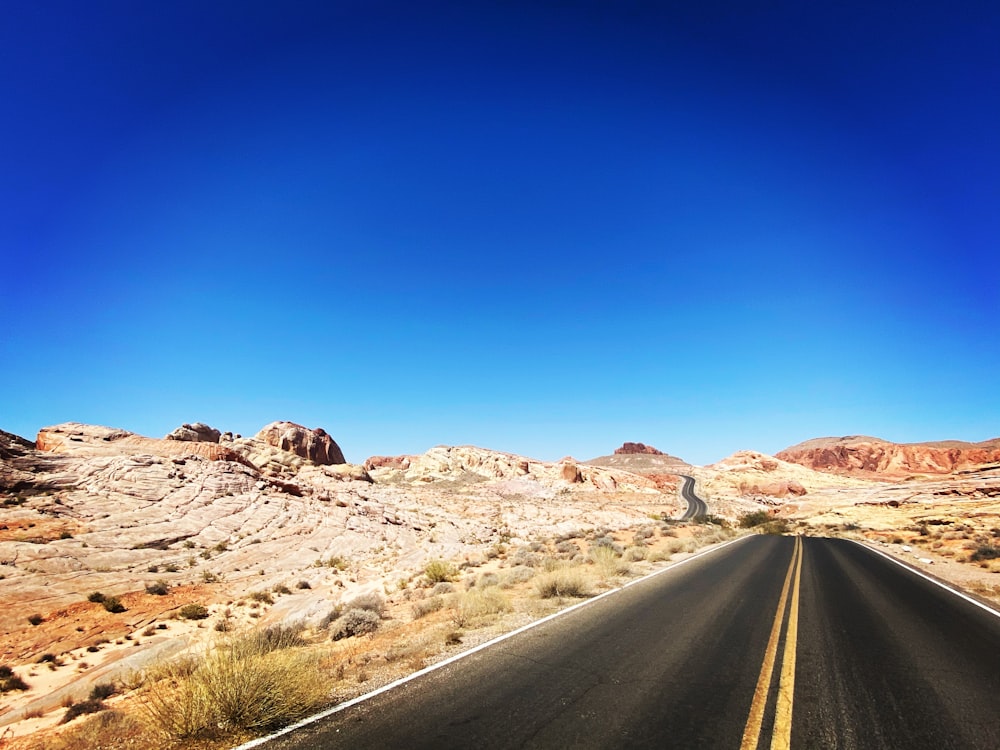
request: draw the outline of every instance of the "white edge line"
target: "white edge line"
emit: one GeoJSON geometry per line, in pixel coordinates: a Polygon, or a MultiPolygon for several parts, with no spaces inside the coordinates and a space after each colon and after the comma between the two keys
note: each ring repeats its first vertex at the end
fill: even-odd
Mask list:
{"type": "Polygon", "coordinates": [[[884,557],[889,560],[912,573],[973,604],[1000,619],[1000,611],[973,598],[956,588],[924,573],[920,569],[894,557],[866,543],[857,540],[849,539],[848,540],[884,557]]]}
{"type": "Polygon", "coordinates": [[[339,704],[266,736],[257,738],[238,746],[232,750],[248,750],[290,733],[396,688],[431,672],[449,665],[508,639],[630,587],[677,568],[689,562],[745,540],[754,535],[746,535],[698,553],[673,564],[573,605],[499,636],[453,656],[398,679],[373,691],[339,704]]]}

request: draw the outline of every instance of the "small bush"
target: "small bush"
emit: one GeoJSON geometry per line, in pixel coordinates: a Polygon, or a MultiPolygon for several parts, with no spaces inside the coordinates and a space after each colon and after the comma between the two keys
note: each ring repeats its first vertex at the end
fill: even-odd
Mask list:
{"type": "Polygon", "coordinates": [[[753,528],[772,521],[771,515],[765,510],[759,510],[742,514],[737,521],[740,528],[753,528]]]}
{"type": "Polygon", "coordinates": [[[629,565],[627,561],[623,560],[620,555],[613,547],[603,546],[598,546],[591,549],[589,556],[602,578],[607,578],[628,573],[629,569],[629,565]]]}
{"type": "Polygon", "coordinates": [[[969,561],[976,562],[1000,558],[1000,548],[996,547],[989,543],[984,543],[977,546],[975,550],[970,556],[969,561]]]}
{"type": "Polygon", "coordinates": [[[585,598],[592,595],[593,581],[589,574],[582,568],[574,566],[557,569],[540,574],[535,577],[534,587],[540,598],[567,597],[574,597],[585,598]]]}
{"type": "Polygon", "coordinates": [[[104,601],[105,597],[100,591],[95,591],[88,595],[88,601],[94,603],[101,603],[104,601]]]}
{"type": "Polygon", "coordinates": [[[300,590],[307,590],[312,588],[309,582],[305,580],[301,580],[296,583],[296,588],[300,590]]]}
{"type": "Polygon", "coordinates": [[[199,620],[207,618],[209,614],[208,609],[203,605],[194,603],[190,603],[181,607],[178,614],[181,619],[190,620],[199,620]]]}
{"type": "Polygon", "coordinates": [[[169,584],[165,581],[160,579],[153,583],[146,585],[145,589],[147,593],[152,595],[163,596],[167,594],[169,590],[169,584]]]}
{"type": "Polygon", "coordinates": [[[43,622],[44,622],[44,618],[40,613],[36,613],[31,615],[27,618],[29,623],[33,626],[37,626],[43,622]]]}
{"type": "Polygon", "coordinates": [[[0,665],[0,693],[6,693],[12,691],[26,691],[31,688],[15,673],[12,668],[6,665],[0,665]]]}
{"type": "Polygon", "coordinates": [[[604,535],[596,538],[589,544],[589,552],[592,553],[597,550],[604,549],[611,549],[615,554],[617,556],[622,554],[623,550],[622,546],[618,544],[608,535],[604,535]]]}
{"type": "Polygon", "coordinates": [[[419,619],[431,613],[441,610],[444,604],[443,598],[439,596],[435,596],[430,598],[414,602],[411,607],[412,616],[414,620],[419,619]]]}
{"type": "Polygon", "coordinates": [[[532,579],[536,574],[535,570],[526,566],[516,566],[505,571],[499,584],[501,588],[511,588],[517,584],[526,582],[532,579]]]}
{"type": "Polygon", "coordinates": [[[63,724],[67,723],[81,715],[96,713],[100,711],[106,710],[107,707],[99,700],[89,700],[69,706],[60,723],[63,724]]]}
{"type": "Polygon", "coordinates": [[[375,592],[371,593],[360,595],[351,600],[347,605],[346,609],[359,609],[373,612],[377,615],[381,617],[385,608],[385,600],[375,592]]]}
{"type": "Polygon", "coordinates": [[[109,597],[105,597],[101,603],[105,610],[111,613],[119,613],[124,612],[127,610],[117,597],[111,596],[109,597]]]}
{"type": "Polygon", "coordinates": [[[348,609],[341,617],[334,622],[330,629],[332,640],[339,640],[343,638],[362,635],[375,632],[379,628],[381,618],[375,612],[365,609],[348,609]]]}
{"type": "Polygon", "coordinates": [[[443,581],[434,585],[430,590],[430,594],[434,596],[453,593],[455,589],[454,585],[451,582],[443,581]]]}
{"type": "Polygon", "coordinates": [[[117,689],[115,685],[111,683],[101,683],[94,685],[88,698],[93,701],[100,701],[110,697],[117,693],[117,689]]]}
{"type": "Polygon", "coordinates": [[[434,583],[452,581],[458,576],[458,570],[453,564],[440,560],[431,560],[425,566],[424,573],[430,582],[434,583]]]}
{"type": "Polygon", "coordinates": [[[278,584],[273,587],[273,593],[280,595],[287,595],[293,593],[286,585],[282,584],[278,584]]]}
{"type": "Polygon", "coordinates": [[[255,649],[258,654],[265,654],[280,650],[304,646],[308,644],[302,635],[305,626],[299,622],[292,624],[280,624],[274,625],[254,631],[246,636],[241,641],[245,647],[255,649]]]}
{"type": "Polygon", "coordinates": [[[273,598],[269,592],[265,591],[254,591],[248,596],[251,600],[267,604],[273,604],[274,602],[273,598]]]}
{"type": "Polygon", "coordinates": [[[480,589],[472,589],[462,594],[457,595],[454,603],[455,611],[451,618],[457,627],[467,627],[481,620],[509,611],[511,606],[505,595],[496,587],[480,589]]]}

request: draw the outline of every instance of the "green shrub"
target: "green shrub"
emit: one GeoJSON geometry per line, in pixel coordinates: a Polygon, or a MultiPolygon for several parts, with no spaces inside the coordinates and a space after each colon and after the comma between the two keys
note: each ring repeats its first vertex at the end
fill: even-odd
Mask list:
{"type": "Polygon", "coordinates": [[[208,610],[204,605],[193,603],[182,606],[178,613],[180,618],[187,620],[198,620],[207,618],[209,614],[208,610]]]}
{"type": "Polygon", "coordinates": [[[454,603],[455,611],[452,616],[453,622],[459,627],[467,627],[485,619],[509,611],[511,606],[505,595],[496,587],[488,588],[475,588],[461,594],[457,594],[454,603]]]}
{"type": "Polygon", "coordinates": [[[433,583],[452,581],[458,576],[458,569],[453,564],[440,560],[431,560],[425,566],[424,573],[429,581],[433,583]]]}
{"type": "Polygon", "coordinates": [[[124,612],[127,610],[117,597],[111,596],[109,597],[105,597],[101,602],[104,609],[111,613],[119,613],[124,612]]]}

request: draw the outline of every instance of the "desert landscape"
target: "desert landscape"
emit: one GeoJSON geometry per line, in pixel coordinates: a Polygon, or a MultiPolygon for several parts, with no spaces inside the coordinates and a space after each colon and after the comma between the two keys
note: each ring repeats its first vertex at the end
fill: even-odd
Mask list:
{"type": "Polygon", "coordinates": [[[357,695],[573,603],[746,532],[848,536],[866,541],[984,600],[1000,601],[1000,442],[896,444],[867,437],[816,439],[771,456],[744,450],[709,466],[694,466],[641,443],[626,443],[606,457],[548,462],[471,446],[437,446],[420,455],[370,457],[361,465],[347,464],[338,443],[323,430],[277,421],[248,438],[199,423],[182,425],[161,440],[107,427],[70,423],[43,428],[34,441],[0,431],[0,664],[3,670],[0,727],[3,746],[15,748],[228,747],[320,708],[357,695]],[[270,675],[284,671],[297,676],[286,703],[264,718],[213,714],[195,697],[198,678],[240,653],[270,675]],[[692,524],[676,521],[686,507],[678,494],[681,476],[692,476],[710,514],[692,524]]]}

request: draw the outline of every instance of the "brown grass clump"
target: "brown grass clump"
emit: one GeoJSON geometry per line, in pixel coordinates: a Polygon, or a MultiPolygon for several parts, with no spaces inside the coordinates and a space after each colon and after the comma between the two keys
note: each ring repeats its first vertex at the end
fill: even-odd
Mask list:
{"type": "Polygon", "coordinates": [[[592,595],[594,586],[593,579],[589,571],[581,566],[566,566],[542,573],[535,577],[534,582],[535,591],[542,598],[565,597],[573,597],[586,598],[592,595]]]}
{"type": "Polygon", "coordinates": [[[596,568],[601,578],[605,580],[618,575],[624,575],[628,573],[630,569],[629,563],[623,559],[621,555],[615,548],[608,546],[596,546],[591,549],[589,553],[589,558],[596,568]]]}
{"type": "Polygon", "coordinates": [[[452,619],[457,627],[469,627],[475,624],[481,624],[486,620],[511,610],[510,600],[495,586],[484,588],[475,588],[459,594],[455,594],[452,603],[454,610],[452,619]]]}
{"type": "Polygon", "coordinates": [[[142,697],[142,707],[160,734],[171,739],[185,739],[246,731],[266,731],[294,722],[320,707],[329,697],[328,682],[319,669],[323,656],[317,652],[285,647],[281,644],[297,641],[295,637],[275,637],[253,633],[225,640],[193,665],[188,664],[173,675],[148,686],[142,697]]]}

